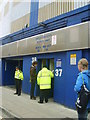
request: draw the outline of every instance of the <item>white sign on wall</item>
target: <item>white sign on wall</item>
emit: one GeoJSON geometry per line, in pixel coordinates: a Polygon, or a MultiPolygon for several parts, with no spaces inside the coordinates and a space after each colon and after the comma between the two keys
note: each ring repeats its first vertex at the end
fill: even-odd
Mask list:
{"type": "Polygon", "coordinates": [[[35,61],[37,61],[37,58],[36,57],[32,57],[32,63],[35,61]]]}
{"type": "Polygon", "coordinates": [[[56,63],[56,67],[61,67],[62,61],[61,63],[61,59],[57,59],[56,63]]]}
{"type": "Polygon", "coordinates": [[[56,39],[57,41],[56,35],[53,35],[52,38],[52,45],[56,45],[56,39]]]}
{"type": "Polygon", "coordinates": [[[61,77],[62,75],[63,70],[62,69],[62,60],[61,59],[57,59],[56,61],[56,65],[55,74],[56,77],[61,77]]]}
{"type": "Polygon", "coordinates": [[[56,76],[59,77],[57,76],[61,77],[62,73],[62,69],[56,69],[55,72],[55,76],[56,76]]]}
{"type": "Polygon", "coordinates": [[[71,54],[70,57],[70,65],[76,65],[76,54],[71,54]]]}

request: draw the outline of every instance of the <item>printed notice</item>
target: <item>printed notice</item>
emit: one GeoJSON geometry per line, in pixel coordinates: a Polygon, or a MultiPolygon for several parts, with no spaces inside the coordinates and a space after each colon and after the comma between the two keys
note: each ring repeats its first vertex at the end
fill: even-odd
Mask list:
{"type": "Polygon", "coordinates": [[[70,57],[70,65],[76,65],[76,54],[71,54],[70,57]]]}
{"type": "Polygon", "coordinates": [[[56,67],[61,67],[61,62],[62,64],[61,59],[57,59],[56,63],[56,67]]]}
{"type": "Polygon", "coordinates": [[[54,36],[53,34],[52,39],[52,45],[56,45],[56,39],[57,39],[55,34],[54,36]]]}

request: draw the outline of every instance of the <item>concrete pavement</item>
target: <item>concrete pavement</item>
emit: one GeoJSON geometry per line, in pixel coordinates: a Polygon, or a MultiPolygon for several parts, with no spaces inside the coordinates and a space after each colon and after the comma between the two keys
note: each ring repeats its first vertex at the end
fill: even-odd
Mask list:
{"type": "Polygon", "coordinates": [[[4,108],[12,114],[16,116],[14,117],[25,118],[77,118],[77,112],[75,110],[69,109],[61,105],[54,102],[53,101],[51,98],[49,101],[49,103],[39,104],[38,102],[39,98],[38,98],[35,100],[31,100],[29,99],[29,95],[22,93],[22,95],[20,96],[14,95],[15,90],[8,87],[0,87],[0,91],[3,91],[1,92],[0,93],[0,98],[3,98],[1,99],[0,100],[0,106],[4,108]]]}

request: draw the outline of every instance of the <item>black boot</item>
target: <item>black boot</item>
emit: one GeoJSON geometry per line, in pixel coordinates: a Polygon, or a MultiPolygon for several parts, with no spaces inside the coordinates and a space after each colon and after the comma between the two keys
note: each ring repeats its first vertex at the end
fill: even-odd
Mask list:
{"type": "Polygon", "coordinates": [[[43,101],[38,101],[38,103],[43,104],[43,101]]]}
{"type": "Polygon", "coordinates": [[[32,99],[32,96],[30,96],[30,99],[32,99]]]}
{"type": "Polygon", "coordinates": [[[14,95],[17,95],[19,93],[14,93],[14,95]]]}

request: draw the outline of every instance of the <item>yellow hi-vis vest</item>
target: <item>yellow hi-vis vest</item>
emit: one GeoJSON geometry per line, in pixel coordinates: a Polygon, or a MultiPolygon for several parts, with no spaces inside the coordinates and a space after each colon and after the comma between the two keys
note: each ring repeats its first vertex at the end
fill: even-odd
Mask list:
{"type": "Polygon", "coordinates": [[[51,78],[55,77],[54,76],[52,72],[46,68],[43,68],[38,74],[37,79],[37,83],[40,87],[40,89],[51,89],[51,78]]]}
{"type": "Polygon", "coordinates": [[[22,71],[18,70],[19,71],[15,71],[15,75],[14,78],[19,80],[23,80],[23,75],[22,71]]]}

